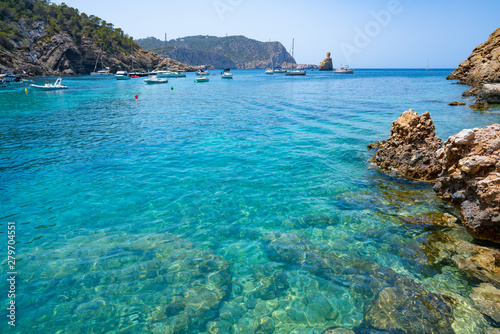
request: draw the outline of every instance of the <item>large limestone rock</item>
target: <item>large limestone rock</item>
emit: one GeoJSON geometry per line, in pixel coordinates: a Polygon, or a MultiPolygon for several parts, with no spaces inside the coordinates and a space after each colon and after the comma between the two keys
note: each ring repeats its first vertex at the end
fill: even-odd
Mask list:
{"type": "Polygon", "coordinates": [[[330,56],[332,54],[329,52],[327,52],[326,58],[321,62],[319,66],[319,70],[333,70],[333,62],[330,56]]]}
{"type": "Polygon", "coordinates": [[[442,143],[441,139],[435,136],[435,129],[428,111],[420,116],[411,109],[404,112],[393,124],[391,128],[391,134],[387,141],[377,145],[379,148],[372,160],[383,169],[388,170],[396,170],[403,174],[412,178],[428,180],[435,179],[441,171],[441,167],[438,162],[436,156],[436,151],[440,148],[442,143]]]}
{"type": "Polygon", "coordinates": [[[464,224],[472,236],[479,239],[500,242],[500,125],[494,124],[482,129],[466,129],[449,138],[441,149],[441,139],[435,137],[434,126],[428,112],[419,117],[413,110],[407,110],[393,124],[388,142],[378,143],[370,146],[379,148],[372,160],[384,170],[396,170],[409,177],[426,180],[437,180],[434,189],[440,197],[455,204],[460,208],[464,224]]]}
{"type": "Polygon", "coordinates": [[[495,124],[481,129],[470,129],[464,130],[447,140],[437,154],[443,169],[433,188],[441,198],[451,201],[460,207],[464,225],[475,238],[500,242],[500,125],[495,124]]]}
{"type": "Polygon", "coordinates": [[[467,60],[464,60],[447,78],[451,80],[460,80],[461,83],[473,86],[476,86],[483,83],[491,83],[500,82],[500,27],[494,32],[492,33],[487,41],[475,48],[467,60]]]}
{"type": "Polygon", "coordinates": [[[478,98],[481,100],[486,101],[489,103],[495,104],[499,104],[500,102],[500,84],[484,84],[478,94],[478,98]]]}

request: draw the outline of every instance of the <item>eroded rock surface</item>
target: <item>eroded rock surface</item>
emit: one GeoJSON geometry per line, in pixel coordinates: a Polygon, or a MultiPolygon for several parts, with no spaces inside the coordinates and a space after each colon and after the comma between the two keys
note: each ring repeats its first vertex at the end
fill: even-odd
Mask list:
{"type": "Polygon", "coordinates": [[[441,174],[437,180],[434,189],[441,198],[452,202],[460,207],[464,225],[475,238],[500,242],[500,125],[494,124],[482,129],[466,129],[448,139],[437,153],[439,162],[443,169],[441,174]]]}
{"type": "Polygon", "coordinates": [[[324,71],[329,70],[333,70],[333,63],[330,52],[327,52],[326,58],[321,62],[319,66],[319,70],[324,71]]]}
{"type": "Polygon", "coordinates": [[[496,31],[491,34],[487,41],[475,48],[467,60],[464,60],[447,78],[451,80],[460,80],[461,83],[473,86],[476,86],[483,83],[491,83],[500,82],[500,27],[496,31]]]}
{"type": "Polygon", "coordinates": [[[373,161],[383,169],[388,170],[396,170],[405,175],[412,178],[427,180],[433,180],[440,174],[441,168],[436,157],[436,152],[441,146],[442,142],[440,138],[435,136],[435,129],[428,111],[420,116],[411,109],[404,112],[393,124],[391,128],[391,134],[386,142],[378,145],[379,148],[374,157],[373,161]]]}

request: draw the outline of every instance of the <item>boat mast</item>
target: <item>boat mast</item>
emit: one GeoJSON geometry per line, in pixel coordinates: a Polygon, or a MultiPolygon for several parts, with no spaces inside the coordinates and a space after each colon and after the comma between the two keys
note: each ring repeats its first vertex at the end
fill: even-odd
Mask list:
{"type": "Polygon", "coordinates": [[[103,61],[103,57],[102,44],[103,44],[101,41],[100,46],[100,52],[101,66],[101,70],[105,69],[104,68],[103,61]]]}
{"type": "Polygon", "coordinates": [[[273,55],[272,56],[271,43],[269,38],[269,43],[270,61],[271,67],[269,67],[273,70],[274,70],[273,55]]]}
{"type": "Polygon", "coordinates": [[[166,70],[168,70],[168,59],[167,54],[168,50],[167,43],[167,33],[165,33],[165,54],[166,66],[166,70]]]}
{"type": "Polygon", "coordinates": [[[292,72],[294,68],[294,62],[293,64],[294,58],[294,37],[292,40],[292,58],[291,62],[292,66],[292,72]]]}
{"type": "Polygon", "coordinates": [[[133,59],[133,40],[131,40],[131,60],[132,68],[131,72],[132,71],[134,70],[133,59]]]}
{"type": "MultiPolygon", "coordinates": [[[[94,69],[94,73],[96,73],[97,66],[99,59],[100,54],[101,56],[102,49],[102,45],[100,45],[100,51],[97,58],[96,57],[96,61],[94,69]]],[[[102,62],[102,57],[101,59],[101,64],[102,62]]]]}

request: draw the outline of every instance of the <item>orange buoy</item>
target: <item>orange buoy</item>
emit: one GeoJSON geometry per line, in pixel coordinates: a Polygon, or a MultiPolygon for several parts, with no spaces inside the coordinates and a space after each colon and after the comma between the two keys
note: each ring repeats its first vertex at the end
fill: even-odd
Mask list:
{"type": "Polygon", "coordinates": [[[135,97],[136,100],[138,100],[138,94],[136,94],[135,97]]]}

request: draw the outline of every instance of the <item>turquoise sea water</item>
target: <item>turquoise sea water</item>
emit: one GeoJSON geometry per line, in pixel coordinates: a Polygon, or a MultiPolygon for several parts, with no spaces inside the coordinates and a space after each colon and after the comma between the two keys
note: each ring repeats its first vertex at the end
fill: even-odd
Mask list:
{"type": "MultiPolygon", "coordinates": [[[[435,197],[431,184],[411,181],[379,171],[368,163],[374,152],[367,151],[367,144],[389,137],[391,123],[405,110],[430,111],[438,136],[445,139],[465,128],[482,127],[500,121],[500,110],[481,113],[461,106],[451,107],[446,104],[459,99],[466,88],[444,80],[451,70],[358,70],[354,75],[336,76],[329,72],[309,72],[306,77],[266,76],[262,70],[234,70],[234,80],[221,80],[218,72],[209,83],[194,83],[194,73],[185,78],[169,79],[168,85],[145,85],[141,79],[120,81],[79,76],[62,78],[69,90],[60,92],[9,90],[0,92],[0,222],[0,238],[7,248],[7,222],[16,222],[16,327],[8,330],[19,333],[321,333],[325,328],[337,326],[369,331],[366,316],[381,291],[388,288],[430,292],[454,298],[453,329],[458,333],[486,333],[492,324],[477,311],[468,295],[478,283],[450,261],[430,263],[428,250],[441,235],[472,241],[459,224],[453,228],[432,228],[417,218],[446,213],[459,217],[457,210],[435,197]]],[[[2,254],[2,308],[7,308],[7,260],[2,254]]],[[[427,317],[408,310],[408,317],[427,317]]],[[[0,328],[10,327],[4,315],[0,328]]]]}

